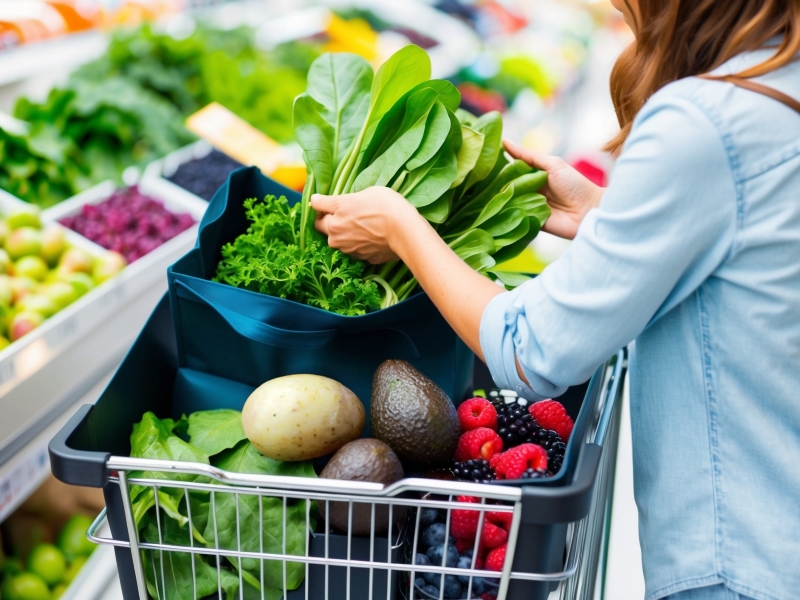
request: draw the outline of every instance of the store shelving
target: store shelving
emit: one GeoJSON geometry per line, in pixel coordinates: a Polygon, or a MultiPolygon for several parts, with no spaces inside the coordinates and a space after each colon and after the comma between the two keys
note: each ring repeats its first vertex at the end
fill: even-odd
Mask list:
{"type": "Polygon", "coordinates": [[[36,42],[0,51],[0,86],[6,85],[36,76],[41,73],[55,71],[68,71],[103,54],[108,45],[108,36],[102,31],[90,31],[88,32],[71,34],[50,40],[36,42]]]}

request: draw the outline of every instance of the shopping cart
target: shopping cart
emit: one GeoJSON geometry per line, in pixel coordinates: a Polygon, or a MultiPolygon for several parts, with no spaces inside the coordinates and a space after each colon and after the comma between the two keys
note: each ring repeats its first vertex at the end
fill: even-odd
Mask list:
{"type": "MultiPolygon", "coordinates": [[[[621,392],[626,371],[626,357],[622,351],[595,372],[584,397],[580,412],[588,411],[587,424],[569,443],[578,446],[566,477],[536,480],[527,485],[480,484],[423,478],[407,478],[388,486],[372,483],[233,473],[202,464],[132,458],[98,450],[103,418],[93,414],[91,406],[82,407],[52,441],[50,448],[53,473],[68,484],[104,486],[107,507],[89,529],[88,538],[115,548],[124,600],[224,599],[229,600],[409,600],[454,597],[444,577],[459,576],[460,598],[496,596],[499,600],[540,600],[555,592],[563,599],[590,599],[600,590],[614,475],[621,392]],[[501,573],[479,568],[477,540],[469,569],[446,563],[446,552],[440,564],[415,565],[415,554],[420,551],[422,523],[432,515],[449,530],[455,510],[478,512],[478,541],[489,516],[505,515],[510,522],[506,557],[501,573]],[[130,491],[139,494],[152,489],[156,509],[147,536],[137,527],[130,491]],[[189,521],[177,536],[175,525],[159,505],[162,491],[185,501],[189,521]],[[331,510],[346,511],[348,528],[369,514],[367,535],[338,532],[329,528],[331,510]],[[213,540],[202,543],[191,533],[197,519],[204,519],[213,540]],[[438,581],[438,597],[426,593],[421,581],[438,581]],[[205,514],[199,515],[194,498],[203,497],[205,514]],[[108,520],[112,537],[97,534],[108,520]],[[386,532],[378,528],[379,521],[391,524],[386,532]]],[[[165,348],[157,343],[141,352],[154,362],[165,348]]],[[[168,385],[167,370],[149,374],[153,385],[168,385]]],[[[136,410],[122,403],[113,409],[106,409],[119,414],[136,410]]],[[[118,376],[123,384],[133,384],[122,368],[118,376]]]]}

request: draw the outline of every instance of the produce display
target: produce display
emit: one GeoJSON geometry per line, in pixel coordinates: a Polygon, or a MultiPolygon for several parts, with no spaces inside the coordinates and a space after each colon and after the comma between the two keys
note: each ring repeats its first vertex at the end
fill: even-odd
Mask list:
{"type": "Polygon", "coordinates": [[[99,245],[122,255],[129,265],[195,224],[194,218],[189,213],[175,213],[165,208],[162,202],[144,195],[135,187],[115,191],[108,199],[96,204],[85,203],[78,214],[61,218],[60,223],[99,245]]]}
{"type": "Polygon", "coordinates": [[[214,194],[227,179],[230,172],[244,165],[223,153],[213,149],[209,154],[201,158],[192,160],[179,166],[175,172],[166,179],[170,181],[205,200],[210,201],[214,194]]]}
{"type": "Polygon", "coordinates": [[[397,263],[367,267],[329,248],[313,227],[312,193],[333,194],[356,192],[374,185],[391,187],[403,194],[437,230],[450,247],[475,270],[514,288],[528,277],[494,268],[523,251],[540,230],[550,211],[543,195],[536,193],[546,182],[546,174],[520,161],[508,162],[501,146],[502,122],[498,112],[477,118],[458,108],[461,96],[450,82],[430,79],[430,59],[423,49],[410,44],[396,53],[374,74],[366,60],[353,54],[326,54],[312,63],[308,78],[308,92],[297,97],[294,107],[295,134],[309,173],[300,204],[290,208],[285,198],[247,199],[244,204],[251,228],[223,249],[215,280],[350,315],[388,307],[407,298],[418,286],[405,265],[397,263]],[[324,293],[320,293],[319,273],[325,273],[324,293]]]}
{"type": "MultiPolygon", "coordinates": [[[[306,535],[306,501],[290,502],[285,509],[282,500],[253,496],[216,492],[213,514],[208,492],[192,491],[188,493],[189,507],[183,490],[169,487],[168,480],[210,482],[207,477],[156,472],[139,472],[130,476],[164,479],[164,487],[159,487],[158,500],[161,511],[159,530],[153,487],[131,486],[131,496],[134,519],[142,541],[188,546],[190,535],[195,545],[233,550],[304,555],[306,535]],[[225,523],[230,525],[217,528],[214,523],[225,523]]],[[[205,463],[232,472],[257,474],[317,477],[310,462],[282,462],[262,456],[244,434],[241,413],[234,410],[220,409],[197,412],[177,420],[157,418],[153,413],[146,413],[134,427],[131,437],[131,456],[152,459],[205,463]]],[[[286,563],[285,576],[282,563],[268,560],[263,563],[265,596],[261,596],[261,562],[251,558],[228,557],[219,572],[214,557],[177,552],[143,552],[148,591],[155,600],[181,598],[187,589],[192,590],[194,578],[198,599],[217,593],[219,582],[228,598],[239,596],[241,574],[244,597],[280,598],[285,583],[288,590],[296,589],[303,581],[305,570],[301,563],[286,563]],[[164,573],[163,577],[155,578],[153,572],[164,573]]],[[[314,514],[312,510],[310,526],[314,527],[314,514]]]]}
{"type": "Polygon", "coordinates": [[[42,226],[38,208],[33,207],[12,211],[5,220],[0,221],[0,308],[2,312],[0,323],[0,350],[39,326],[47,319],[66,307],[98,284],[118,273],[127,264],[121,255],[111,252],[99,259],[81,248],[68,246],[63,229],[59,225],[42,226]]]}
{"type": "Polygon", "coordinates": [[[0,163],[0,187],[22,199],[47,208],[105,179],[118,179],[125,168],[132,165],[144,165],[192,141],[193,137],[183,126],[181,114],[169,103],[125,78],[108,78],[86,79],[71,79],[67,87],[52,89],[44,103],[34,102],[24,97],[18,100],[14,112],[15,117],[25,122],[26,133],[17,136],[6,130],[0,131],[5,143],[7,156],[0,163]]]}
{"type": "Polygon", "coordinates": [[[62,595],[81,569],[96,546],[85,538],[85,534],[93,520],[79,514],[69,519],[60,532],[56,544],[40,543],[34,546],[24,561],[22,556],[3,557],[0,548],[0,573],[2,580],[0,587],[0,597],[4,600],[57,600],[62,595]]]}
{"type": "Polygon", "coordinates": [[[0,188],[41,207],[49,207],[107,179],[119,181],[125,167],[143,166],[195,140],[184,124],[185,117],[213,100],[219,102],[281,143],[292,141],[292,101],[305,87],[305,74],[316,53],[311,46],[288,44],[267,53],[256,49],[250,29],[222,31],[200,25],[192,35],[180,40],[146,26],[116,31],[106,55],[72,72],[65,86],[53,89],[43,103],[20,97],[14,110],[17,125],[0,127],[0,188]]]}

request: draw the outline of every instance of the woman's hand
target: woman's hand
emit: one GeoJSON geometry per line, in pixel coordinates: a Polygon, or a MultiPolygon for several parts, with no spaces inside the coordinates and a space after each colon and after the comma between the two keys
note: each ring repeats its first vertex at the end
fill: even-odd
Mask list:
{"type": "Polygon", "coordinates": [[[560,237],[573,240],[581,222],[590,209],[597,207],[605,189],[597,186],[560,158],[547,155],[524,148],[505,139],[504,147],[510,155],[548,173],[548,182],[540,191],[547,200],[552,212],[542,230],[560,237]]]}
{"type": "Polygon", "coordinates": [[[339,196],[324,196],[316,194],[311,197],[311,205],[317,214],[314,228],[328,237],[328,245],[358,259],[374,264],[378,264],[398,260],[397,245],[403,229],[421,220],[419,213],[398,193],[386,187],[371,187],[360,192],[339,196]]]}

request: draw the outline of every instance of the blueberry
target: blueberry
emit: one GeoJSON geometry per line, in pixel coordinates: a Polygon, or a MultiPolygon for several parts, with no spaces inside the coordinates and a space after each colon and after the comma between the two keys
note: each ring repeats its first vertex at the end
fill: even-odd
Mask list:
{"type": "MultiPolygon", "coordinates": [[[[427,556],[430,560],[432,565],[437,566],[441,566],[445,550],[444,544],[439,544],[428,549],[427,556]]],[[[448,544],[446,561],[444,566],[449,567],[454,567],[458,560],[459,556],[457,548],[453,544],[448,544]]]]}
{"type": "MultiPolygon", "coordinates": [[[[472,561],[470,557],[466,556],[460,556],[456,564],[457,568],[466,569],[470,569],[472,565],[472,561]]],[[[461,583],[466,585],[468,583],[469,577],[465,575],[459,575],[458,578],[461,583]]]]}
{"type": "Polygon", "coordinates": [[[444,583],[444,599],[460,599],[462,592],[462,586],[458,578],[453,575],[446,575],[444,583]]]}
{"type": "MultiPolygon", "coordinates": [[[[487,588],[485,579],[480,577],[474,577],[472,581],[472,586],[471,590],[472,594],[479,596],[485,592],[487,588]]],[[[465,590],[468,584],[465,584],[465,590]]]]}
{"type": "Polygon", "coordinates": [[[427,572],[422,574],[422,576],[427,583],[436,586],[437,590],[441,582],[441,573],[433,573],[427,572]]]}
{"type": "Polygon", "coordinates": [[[431,564],[429,559],[427,555],[419,553],[416,553],[415,556],[414,564],[419,565],[429,565],[431,564]]]}
{"type": "Polygon", "coordinates": [[[466,556],[472,558],[474,553],[474,549],[471,548],[465,552],[464,552],[463,556],[466,556]]]}
{"type": "Polygon", "coordinates": [[[415,579],[415,585],[416,587],[421,589],[422,587],[423,589],[426,584],[426,583],[425,579],[421,576],[420,576],[415,579]]]}
{"type": "Polygon", "coordinates": [[[439,588],[433,585],[427,585],[421,589],[422,593],[426,595],[429,598],[438,600],[439,596],[439,588]]]}
{"type": "Polygon", "coordinates": [[[423,545],[429,548],[431,547],[440,545],[444,543],[447,536],[446,531],[446,526],[441,523],[435,523],[427,527],[423,532],[422,539],[423,545]]]}
{"type": "Polygon", "coordinates": [[[439,510],[432,508],[422,508],[420,515],[420,523],[422,527],[427,527],[433,524],[439,520],[439,510]]]}

